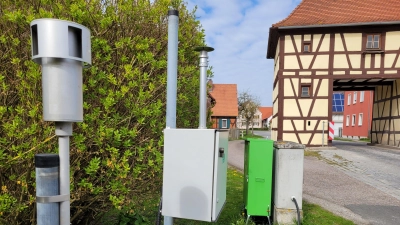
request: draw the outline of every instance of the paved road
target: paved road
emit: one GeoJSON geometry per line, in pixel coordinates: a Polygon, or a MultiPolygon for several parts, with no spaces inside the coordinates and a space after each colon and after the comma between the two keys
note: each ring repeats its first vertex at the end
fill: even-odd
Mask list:
{"type": "Polygon", "coordinates": [[[271,131],[267,131],[255,130],[254,133],[256,135],[263,136],[265,138],[270,139],[271,137],[271,131]]]}
{"type": "MultiPolygon", "coordinates": [[[[319,150],[320,158],[307,156],[304,160],[304,175],[303,198],[308,201],[319,205],[337,214],[354,221],[359,224],[400,225],[400,150],[395,150],[368,146],[364,143],[354,142],[341,142],[335,141],[336,150],[319,150]]],[[[229,143],[229,151],[228,160],[231,165],[243,170],[243,157],[244,141],[234,141],[229,143]]]]}
{"type": "MultiPolygon", "coordinates": [[[[400,225],[400,150],[384,148],[380,147],[368,146],[363,142],[349,142],[335,141],[334,146],[338,148],[335,150],[323,150],[320,153],[324,162],[334,168],[339,172],[345,175],[349,180],[353,180],[353,186],[346,183],[341,186],[337,186],[333,180],[329,182],[328,187],[332,191],[336,190],[335,195],[329,194],[318,196],[323,199],[342,206],[372,224],[393,225],[400,225]]],[[[318,187],[310,178],[306,186],[306,180],[304,188],[308,188],[313,193],[317,192],[325,187],[322,185],[318,187]]],[[[308,173],[315,170],[309,168],[308,173]]]]}
{"type": "Polygon", "coordinates": [[[244,165],[244,141],[240,140],[236,141],[229,141],[228,146],[228,161],[229,165],[230,165],[237,168],[238,169],[243,171],[244,165]]]}

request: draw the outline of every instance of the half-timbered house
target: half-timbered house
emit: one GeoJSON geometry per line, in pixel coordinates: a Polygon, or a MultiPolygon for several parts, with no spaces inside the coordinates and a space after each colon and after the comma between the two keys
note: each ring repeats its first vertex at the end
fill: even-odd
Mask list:
{"type": "Polygon", "coordinates": [[[332,117],[332,109],[330,105],[334,91],[374,90],[373,119],[371,124],[372,142],[395,146],[400,146],[400,73],[400,1],[396,0],[303,0],[286,19],[272,25],[269,35],[267,58],[274,59],[273,106],[272,139],[293,141],[310,146],[318,146],[332,144],[328,140],[328,123],[332,117]]]}

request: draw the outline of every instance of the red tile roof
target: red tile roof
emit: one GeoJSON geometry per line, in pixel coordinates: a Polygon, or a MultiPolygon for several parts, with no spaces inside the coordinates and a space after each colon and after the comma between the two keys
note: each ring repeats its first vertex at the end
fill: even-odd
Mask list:
{"type": "Polygon", "coordinates": [[[214,107],[212,109],[212,116],[222,116],[237,117],[238,115],[238,110],[237,89],[237,85],[235,84],[213,84],[212,90],[210,90],[209,94],[215,99],[216,103],[214,107]]]}
{"type": "Polygon", "coordinates": [[[400,22],[400,0],[303,0],[293,11],[287,18],[277,23],[272,25],[272,27],[300,26],[315,25],[342,24],[378,22],[400,22]]]}
{"type": "Polygon", "coordinates": [[[262,120],[267,119],[271,116],[273,112],[273,108],[271,107],[259,107],[259,109],[262,114],[262,120]]]}

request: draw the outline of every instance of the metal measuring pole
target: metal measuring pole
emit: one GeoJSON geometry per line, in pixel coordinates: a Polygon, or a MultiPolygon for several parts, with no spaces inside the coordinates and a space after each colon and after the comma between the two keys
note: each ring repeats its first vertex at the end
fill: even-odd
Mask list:
{"type": "Polygon", "coordinates": [[[208,52],[210,52],[214,50],[214,48],[206,46],[199,46],[201,47],[196,47],[195,50],[196,51],[200,52],[199,58],[200,58],[200,92],[199,123],[199,129],[205,129],[207,128],[206,124],[207,108],[207,78],[208,56],[208,52]]]}
{"type": "MultiPolygon", "coordinates": [[[[168,11],[168,51],[167,74],[167,95],[166,118],[166,129],[176,129],[176,110],[177,88],[177,77],[178,55],[178,40],[179,18],[179,14],[178,10],[172,9],[168,11]]],[[[173,225],[173,217],[164,216],[164,225],[173,225]]]]}
{"type": "Polygon", "coordinates": [[[177,77],[178,55],[178,40],[179,18],[179,13],[176,9],[172,9],[168,11],[168,50],[167,73],[167,94],[166,117],[166,128],[172,128],[172,129],[176,128],[176,112],[177,90],[177,77]]]}
{"type": "Polygon", "coordinates": [[[38,19],[31,22],[32,60],[42,66],[42,82],[43,116],[44,121],[54,121],[56,126],[56,134],[59,138],[59,194],[52,197],[37,195],[37,202],[50,204],[55,203],[59,204],[59,225],[70,225],[70,182],[69,147],[69,137],[72,136],[72,122],[79,122],[83,121],[83,104],[82,73],[83,63],[91,65],[91,50],[90,33],[89,29],[79,24],[73,22],[55,19],[38,19]]]}
{"type": "Polygon", "coordinates": [[[62,225],[70,223],[70,197],[69,199],[70,193],[70,162],[69,151],[70,141],[69,139],[72,134],[72,122],[55,122],[56,130],[56,134],[58,137],[59,146],[60,168],[60,195],[68,196],[67,200],[60,202],[60,224],[62,225]]]}
{"type": "Polygon", "coordinates": [[[60,213],[59,208],[59,203],[49,201],[53,198],[57,197],[59,194],[59,156],[56,154],[36,154],[35,157],[36,186],[36,190],[37,200],[36,206],[37,216],[37,225],[48,225],[59,224],[60,219],[59,218],[60,213]]]}

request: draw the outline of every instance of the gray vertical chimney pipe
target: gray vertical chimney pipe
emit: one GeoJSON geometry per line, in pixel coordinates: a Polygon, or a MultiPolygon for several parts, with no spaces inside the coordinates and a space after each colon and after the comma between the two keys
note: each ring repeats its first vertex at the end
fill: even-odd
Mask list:
{"type": "Polygon", "coordinates": [[[199,129],[206,129],[207,127],[206,123],[207,109],[207,78],[208,56],[208,52],[210,52],[214,50],[214,48],[205,46],[199,46],[201,47],[196,47],[195,50],[196,51],[200,52],[200,65],[199,63],[200,69],[200,93],[199,120],[199,129]]]}

